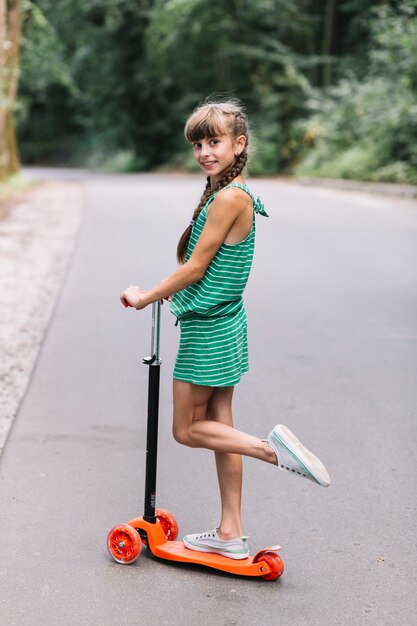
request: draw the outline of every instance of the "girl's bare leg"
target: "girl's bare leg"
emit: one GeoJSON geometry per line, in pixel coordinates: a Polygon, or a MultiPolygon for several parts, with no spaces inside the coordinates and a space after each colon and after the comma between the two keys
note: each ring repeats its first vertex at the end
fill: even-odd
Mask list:
{"type": "Polygon", "coordinates": [[[174,379],[174,414],[173,431],[174,437],[178,442],[191,447],[202,447],[215,451],[216,462],[222,505],[222,515],[219,530],[220,537],[224,539],[234,538],[242,536],[241,519],[242,460],[240,455],[251,456],[273,464],[277,463],[275,454],[268,444],[257,438],[237,430],[233,428],[232,403],[233,387],[215,388],[195,385],[174,379]]]}
{"type": "MultiPolygon", "coordinates": [[[[216,465],[220,492],[222,509],[221,520],[218,533],[221,538],[226,540],[241,537],[243,533],[241,523],[242,465],[242,457],[238,454],[226,452],[215,452],[216,465]]],[[[234,387],[215,388],[208,402],[207,419],[233,426],[232,405],[232,399],[234,387]]]]}
{"type": "Polygon", "coordinates": [[[237,430],[228,424],[213,420],[206,420],[209,399],[213,395],[215,388],[196,385],[174,379],[174,412],[173,431],[174,437],[178,442],[191,447],[211,449],[216,452],[228,452],[253,457],[273,464],[277,464],[276,456],[269,444],[253,436],[237,430]]]}

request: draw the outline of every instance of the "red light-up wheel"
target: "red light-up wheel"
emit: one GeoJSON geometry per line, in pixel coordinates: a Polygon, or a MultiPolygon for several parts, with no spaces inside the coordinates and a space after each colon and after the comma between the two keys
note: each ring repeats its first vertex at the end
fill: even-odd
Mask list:
{"type": "Polygon", "coordinates": [[[271,581],[275,580],[281,576],[284,570],[284,564],[280,556],[273,552],[266,552],[261,554],[257,560],[257,562],[266,562],[271,570],[270,572],[262,576],[263,579],[267,581],[271,581]]]}
{"type": "Polygon", "coordinates": [[[175,541],[178,536],[178,524],[174,516],[169,512],[165,510],[157,509],[155,512],[155,514],[162,527],[163,530],[168,541],[175,541]]]}
{"type": "Polygon", "coordinates": [[[139,557],[141,549],[141,540],[137,531],[129,525],[124,524],[113,527],[108,535],[107,542],[108,551],[115,561],[119,563],[126,564],[132,563],[139,557]]]}

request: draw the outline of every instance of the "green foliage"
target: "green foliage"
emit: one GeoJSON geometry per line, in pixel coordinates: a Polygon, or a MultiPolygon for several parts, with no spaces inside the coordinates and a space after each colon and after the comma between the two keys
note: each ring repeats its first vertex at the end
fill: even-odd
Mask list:
{"type": "Polygon", "coordinates": [[[36,11],[29,14],[26,24],[22,61],[21,95],[29,104],[26,108],[31,114],[19,119],[19,131],[22,154],[26,161],[51,159],[74,164],[106,163],[110,156],[120,150],[135,152],[135,162],[145,167],[152,165],[152,150],[145,151],[142,143],[146,142],[146,130],[151,126],[152,98],[146,65],[142,61],[144,32],[147,22],[148,0],[107,0],[103,2],[96,0],[60,0],[59,4],[52,0],[37,0],[36,11]],[[43,47],[48,49],[48,54],[44,56],[44,67],[37,69],[45,78],[46,85],[31,80],[31,64],[35,45],[42,54],[43,47]],[[67,81],[63,82],[55,71],[55,60],[64,59],[67,81]],[[37,36],[37,15],[44,16],[43,39],[37,36]]]}
{"type": "Polygon", "coordinates": [[[245,103],[252,123],[250,172],[255,175],[294,171],[319,175],[406,181],[414,180],[417,166],[416,141],[417,42],[416,0],[399,0],[394,2],[343,0],[336,4],[297,0],[133,0],[26,0],[18,118],[21,153],[25,162],[46,161],[100,167],[114,171],[146,170],[165,166],[195,168],[191,154],[184,141],[183,128],[186,117],[196,105],[210,95],[238,97],[245,103]],[[326,9],[335,8],[330,56],[323,49],[326,9]],[[324,69],[330,65],[333,86],[323,90],[324,69]]]}
{"type": "Polygon", "coordinates": [[[302,70],[302,57],[292,50],[289,44],[295,35],[301,36],[309,23],[309,19],[296,23],[297,5],[303,3],[265,0],[255,3],[249,0],[213,0],[209,3],[202,0],[158,0],[152,9],[146,36],[146,50],[152,75],[157,79],[156,97],[164,114],[161,131],[171,128],[176,139],[176,152],[183,143],[182,130],[185,119],[192,109],[209,94],[237,96],[245,102],[254,124],[254,142],[257,146],[252,162],[252,171],[275,172],[287,163],[282,149],[287,135],[288,121],[295,118],[304,107],[304,101],[311,91],[310,84],[302,70]],[[170,107],[163,106],[170,101],[170,107]]]}
{"type": "Polygon", "coordinates": [[[23,86],[29,91],[36,92],[42,94],[50,84],[58,84],[66,87],[70,91],[74,89],[75,85],[71,79],[65,60],[65,49],[54,27],[46,18],[40,7],[27,0],[24,4],[24,23],[25,27],[22,45],[22,68],[24,75],[23,86]]]}
{"type": "Polygon", "coordinates": [[[296,169],[296,173],[323,176],[401,182],[417,182],[417,36],[416,1],[405,0],[397,10],[386,5],[379,8],[372,26],[372,37],[369,55],[369,70],[363,81],[359,81],[353,76],[344,79],[326,94],[322,94],[308,103],[313,115],[306,121],[299,123],[300,155],[304,157],[296,169]],[[309,150],[309,144],[314,146],[309,150]]]}
{"type": "Polygon", "coordinates": [[[372,25],[373,45],[370,51],[370,75],[375,76],[382,75],[395,84],[399,83],[415,91],[417,90],[417,0],[402,0],[396,9],[387,4],[380,7],[376,13],[376,18],[372,25]]]}
{"type": "Polygon", "coordinates": [[[55,27],[45,16],[40,6],[31,1],[25,0],[23,7],[24,27],[21,48],[21,75],[17,113],[20,141],[25,162],[35,161],[52,153],[55,157],[61,149],[63,135],[68,138],[72,129],[67,110],[69,101],[77,96],[77,86],[73,80],[65,58],[66,50],[55,27]]]}
{"type": "MultiPolygon", "coordinates": [[[[314,36],[316,25],[306,10],[311,3],[306,0],[258,0],[213,0],[210,4],[199,0],[68,0],[36,0],[36,9],[28,17],[26,31],[27,46],[22,65],[22,114],[19,121],[21,149],[26,161],[43,157],[70,161],[104,163],[114,152],[131,153],[140,167],[151,168],[169,162],[176,162],[184,146],[182,129],[187,116],[199,101],[214,93],[237,96],[244,101],[253,120],[258,147],[253,163],[255,170],[274,172],[288,163],[283,150],[291,121],[304,111],[304,102],[310,91],[310,83],[304,72],[306,61],[293,42],[304,46],[305,36],[314,36]],[[44,66],[31,69],[36,46],[42,54],[44,66]],[[43,31],[36,25],[40,15],[43,20],[43,31]],[[38,83],[32,77],[42,73],[38,83]],[[64,67],[55,65],[65,59],[64,67]],[[303,20],[297,18],[304,11],[303,20]]],[[[320,61],[310,58],[309,69],[320,61]]]]}
{"type": "Polygon", "coordinates": [[[129,150],[119,151],[112,155],[99,161],[97,165],[102,167],[103,170],[116,173],[124,173],[141,171],[146,169],[146,163],[138,158],[133,151],[129,150]]]}

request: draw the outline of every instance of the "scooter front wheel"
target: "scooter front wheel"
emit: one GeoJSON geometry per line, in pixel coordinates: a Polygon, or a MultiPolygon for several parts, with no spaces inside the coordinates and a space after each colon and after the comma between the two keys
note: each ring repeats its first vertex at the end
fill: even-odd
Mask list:
{"type": "Polygon", "coordinates": [[[177,539],[179,530],[178,528],[178,524],[174,516],[170,512],[160,509],[155,510],[155,514],[162,527],[163,530],[168,541],[174,541],[177,539]]]}
{"type": "Polygon", "coordinates": [[[263,575],[262,578],[267,581],[273,581],[280,577],[284,570],[284,564],[280,556],[273,552],[264,552],[257,560],[257,562],[266,562],[269,567],[271,571],[268,573],[263,575]]]}
{"type": "Polygon", "coordinates": [[[132,563],[138,559],[141,551],[141,540],[137,531],[131,526],[127,524],[123,524],[113,527],[110,531],[107,538],[107,547],[110,554],[115,561],[122,564],[127,564],[132,563]]]}

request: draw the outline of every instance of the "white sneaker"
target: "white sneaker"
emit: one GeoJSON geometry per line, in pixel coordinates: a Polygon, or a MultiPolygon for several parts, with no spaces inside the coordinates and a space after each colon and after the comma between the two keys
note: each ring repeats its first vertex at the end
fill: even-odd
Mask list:
{"type": "Polygon", "coordinates": [[[276,425],[269,435],[266,441],[271,445],[277,457],[278,463],[278,467],[283,471],[304,477],[322,486],[327,487],[330,485],[330,477],[326,469],[321,461],[300,442],[290,429],[283,425],[276,425]]]}
{"type": "Polygon", "coordinates": [[[186,535],[183,539],[184,545],[189,549],[202,552],[208,552],[220,554],[232,559],[244,559],[249,556],[248,537],[244,536],[236,539],[228,540],[223,540],[218,536],[217,529],[199,534],[192,534],[186,535]]]}

